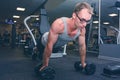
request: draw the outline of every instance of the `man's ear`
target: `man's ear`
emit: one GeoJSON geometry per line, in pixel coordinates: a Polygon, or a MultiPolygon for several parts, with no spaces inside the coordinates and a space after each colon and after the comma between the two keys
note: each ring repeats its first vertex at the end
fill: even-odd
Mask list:
{"type": "Polygon", "coordinates": [[[76,16],[74,12],[72,15],[72,16],[74,20],[76,16]]]}

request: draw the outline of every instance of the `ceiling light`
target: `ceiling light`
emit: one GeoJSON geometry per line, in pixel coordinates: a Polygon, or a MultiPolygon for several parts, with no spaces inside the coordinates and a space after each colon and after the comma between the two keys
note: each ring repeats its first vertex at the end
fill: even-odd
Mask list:
{"type": "Polygon", "coordinates": [[[112,13],[113,14],[109,14],[109,16],[114,17],[114,16],[118,16],[118,14],[112,13]]]}
{"type": "Polygon", "coordinates": [[[98,29],[98,27],[96,26],[93,28],[98,29]]]}
{"type": "Polygon", "coordinates": [[[17,9],[15,10],[21,11],[25,11],[25,8],[17,7],[17,9]]]}
{"type": "Polygon", "coordinates": [[[108,22],[103,22],[103,24],[111,24],[108,22]]]}
{"type": "Polygon", "coordinates": [[[39,18],[36,18],[36,20],[39,20],[39,18]]]}
{"type": "Polygon", "coordinates": [[[17,21],[14,21],[15,24],[17,21]]]}
{"type": "Polygon", "coordinates": [[[98,23],[100,22],[98,21],[93,21],[93,23],[97,24],[98,23]]]}
{"type": "Polygon", "coordinates": [[[14,15],[13,18],[20,18],[20,16],[18,16],[14,15]]]}

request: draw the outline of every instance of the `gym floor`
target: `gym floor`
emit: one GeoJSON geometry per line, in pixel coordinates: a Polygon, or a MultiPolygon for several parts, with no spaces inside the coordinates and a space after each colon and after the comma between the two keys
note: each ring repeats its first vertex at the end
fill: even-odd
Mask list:
{"type": "MultiPolygon", "coordinates": [[[[58,58],[50,59],[50,61],[49,65],[53,67],[55,69],[56,73],[55,80],[119,80],[118,76],[117,78],[108,77],[101,75],[102,72],[104,67],[109,64],[118,64],[120,63],[112,61],[106,60],[104,60],[98,59],[96,54],[91,53],[87,53],[87,61],[90,62],[94,62],[96,65],[96,73],[93,75],[85,75],[79,72],[76,72],[73,65],[74,65],[74,62],[79,60],[78,52],[73,50],[74,51],[67,51],[68,55],[61,58],[58,58]]],[[[8,47],[1,47],[0,50],[0,80],[41,80],[35,75],[34,70],[35,65],[40,61],[34,61],[29,57],[27,57],[24,55],[22,50],[18,48],[13,49],[8,47]]]]}

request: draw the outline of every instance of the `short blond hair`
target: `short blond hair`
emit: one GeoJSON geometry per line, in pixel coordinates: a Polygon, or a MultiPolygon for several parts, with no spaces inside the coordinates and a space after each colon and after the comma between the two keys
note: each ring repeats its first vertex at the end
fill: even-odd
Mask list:
{"type": "Polygon", "coordinates": [[[80,2],[82,3],[78,3],[76,4],[73,12],[77,13],[83,9],[86,9],[84,8],[88,9],[88,10],[90,14],[95,14],[93,12],[93,8],[90,6],[92,5],[90,5],[86,2],[80,2]]]}

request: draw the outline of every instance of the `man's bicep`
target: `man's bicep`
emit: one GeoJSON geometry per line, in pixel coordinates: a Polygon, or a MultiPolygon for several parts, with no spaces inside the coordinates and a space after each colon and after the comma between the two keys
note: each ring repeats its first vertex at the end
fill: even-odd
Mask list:
{"type": "Polygon", "coordinates": [[[55,32],[51,29],[48,36],[48,43],[54,45],[56,42],[58,37],[58,33],[55,32]]]}
{"type": "Polygon", "coordinates": [[[58,20],[55,20],[51,26],[51,28],[49,32],[48,39],[48,41],[49,43],[54,45],[56,42],[58,38],[58,36],[62,31],[63,28],[61,26],[61,19],[56,19],[58,20]]]}

